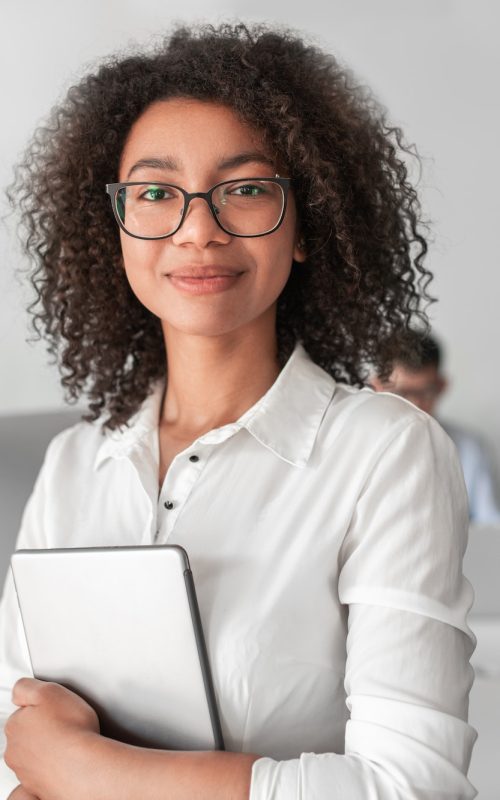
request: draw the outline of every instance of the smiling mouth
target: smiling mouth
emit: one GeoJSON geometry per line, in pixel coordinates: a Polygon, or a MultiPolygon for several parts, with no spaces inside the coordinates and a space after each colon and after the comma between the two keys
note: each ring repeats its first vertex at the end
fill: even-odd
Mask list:
{"type": "Polygon", "coordinates": [[[167,277],[171,278],[194,279],[198,279],[202,280],[221,277],[234,277],[240,275],[242,271],[238,270],[230,269],[226,267],[213,266],[209,267],[187,267],[171,272],[165,273],[167,277]]]}
{"type": "Polygon", "coordinates": [[[195,295],[210,294],[221,292],[231,289],[243,273],[238,271],[223,269],[217,269],[211,268],[209,269],[185,270],[177,272],[167,273],[166,276],[175,288],[184,293],[195,295]]]}

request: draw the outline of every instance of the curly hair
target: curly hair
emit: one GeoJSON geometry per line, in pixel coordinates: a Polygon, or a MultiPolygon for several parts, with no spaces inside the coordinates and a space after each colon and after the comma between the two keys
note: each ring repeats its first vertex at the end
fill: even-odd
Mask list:
{"type": "Polygon", "coordinates": [[[409,180],[405,157],[414,150],[404,144],[400,128],[388,126],[385,112],[363,86],[330,55],[291,32],[266,26],[226,25],[179,27],[157,47],[143,52],[113,56],[69,90],[65,100],[53,110],[48,122],[37,130],[16,173],[9,197],[20,210],[25,249],[34,265],[30,277],[37,297],[29,308],[37,335],[47,339],[49,352],[57,360],[69,403],[86,393],[89,403],[88,421],[106,415],[102,425],[111,429],[125,425],[166,369],[166,355],[160,320],[141,305],[130,289],[123,268],[119,234],[104,186],[116,179],[120,157],[131,126],[152,102],[173,97],[189,97],[223,103],[260,132],[266,145],[292,178],[301,230],[308,254],[305,264],[295,263],[277,306],[277,338],[280,363],[284,364],[299,339],[315,362],[337,379],[361,386],[369,364],[384,376],[395,353],[384,352],[380,343],[389,339],[395,344],[414,318],[424,321],[430,272],[422,265],[427,248],[417,194],[409,180]]]}

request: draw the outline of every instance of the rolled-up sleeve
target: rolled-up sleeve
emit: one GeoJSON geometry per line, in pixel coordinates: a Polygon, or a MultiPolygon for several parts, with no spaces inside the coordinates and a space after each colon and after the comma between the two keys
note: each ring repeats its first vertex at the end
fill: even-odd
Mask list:
{"type": "Polygon", "coordinates": [[[454,445],[435,421],[421,414],[394,432],[374,459],[355,505],[352,521],[339,554],[338,594],[340,603],[348,607],[345,688],[350,717],[345,728],[345,753],[303,753],[299,758],[281,761],[261,757],[253,766],[250,800],[451,800],[470,800],[477,793],[466,777],[476,732],[467,722],[468,697],[474,676],[469,661],[476,642],[465,620],[473,598],[472,588],[461,572],[467,536],[468,512],[462,473],[454,445]]]}

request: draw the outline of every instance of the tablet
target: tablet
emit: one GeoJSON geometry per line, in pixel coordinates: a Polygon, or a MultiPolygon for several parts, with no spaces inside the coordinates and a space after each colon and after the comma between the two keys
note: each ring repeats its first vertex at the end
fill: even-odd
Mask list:
{"type": "Polygon", "coordinates": [[[87,700],[98,713],[102,734],[135,745],[165,749],[202,750],[223,749],[223,740],[192,575],[185,550],[177,545],[113,547],[79,549],[19,550],[12,556],[11,565],[34,676],[62,684],[87,700]]]}

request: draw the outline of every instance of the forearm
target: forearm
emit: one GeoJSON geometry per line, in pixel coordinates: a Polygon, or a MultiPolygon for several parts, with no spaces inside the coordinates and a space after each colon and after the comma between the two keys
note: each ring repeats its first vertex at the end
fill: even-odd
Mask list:
{"type": "Polygon", "coordinates": [[[90,761],[93,783],[92,800],[145,800],[248,800],[249,796],[252,765],[259,756],[250,754],[217,752],[185,752],[154,750],[129,746],[98,735],[91,743],[90,761]]]}

